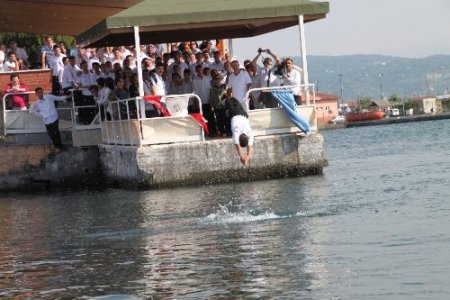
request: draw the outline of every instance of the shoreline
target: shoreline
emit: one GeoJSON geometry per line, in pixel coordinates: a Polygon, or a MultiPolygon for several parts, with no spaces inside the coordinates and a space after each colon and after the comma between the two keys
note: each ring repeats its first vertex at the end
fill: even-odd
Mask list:
{"type": "Polygon", "coordinates": [[[402,123],[415,122],[428,121],[437,120],[450,119],[450,112],[446,112],[444,113],[426,114],[407,116],[401,116],[384,118],[380,120],[366,121],[347,123],[345,127],[354,127],[369,126],[378,125],[391,124],[402,123]]]}
{"type": "Polygon", "coordinates": [[[355,127],[372,126],[403,123],[416,122],[428,121],[439,120],[450,119],[450,112],[442,112],[444,113],[426,114],[417,115],[409,116],[405,116],[391,117],[385,118],[378,120],[366,121],[354,122],[342,124],[329,124],[325,127],[319,128],[321,130],[330,130],[355,127]]]}

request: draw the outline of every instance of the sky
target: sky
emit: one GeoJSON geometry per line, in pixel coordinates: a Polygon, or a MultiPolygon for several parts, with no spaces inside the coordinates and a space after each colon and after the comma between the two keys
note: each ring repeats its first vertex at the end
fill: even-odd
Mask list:
{"type": "MultiPolygon", "coordinates": [[[[380,54],[405,57],[418,58],[438,54],[445,54],[450,55],[450,0],[328,0],[330,7],[330,11],[326,18],[305,24],[306,48],[307,55],[339,55],[362,54],[380,54]]],[[[258,47],[269,48],[280,57],[293,56],[300,56],[299,30],[297,25],[293,27],[256,37],[233,40],[233,54],[239,59],[254,58],[258,47]]]]}

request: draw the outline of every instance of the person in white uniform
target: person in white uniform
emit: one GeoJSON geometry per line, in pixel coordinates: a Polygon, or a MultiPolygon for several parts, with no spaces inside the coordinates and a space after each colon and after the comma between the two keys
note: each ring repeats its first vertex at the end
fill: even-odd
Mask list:
{"type": "Polygon", "coordinates": [[[253,148],[254,136],[249,122],[248,115],[240,103],[236,98],[230,97],[225,102],[229,117],[231,118],[231,125],[232,139],[238,156],[241,163],[246,166],[250,166],[252,158],[253,152],[253,148]],[[248,148],[245,154],[243,148],[248,148]]]}
{"type": "Polygon", "coordinates": [[[33,105],[32,105],[29,111],[30,113],[42,118],[46,128],[48,134],[52,141],[53,145],[55,148],[55,153],[60,153],[63,149],[59,129],[59,124],[58,114],[55,105],[54,101],[66,101],[71,98],[64,96],[57,96],[50,94],[44,96],[43,89],[40,87],[38,87],[34,90],[39,100],[33,105]]]}
{"type": "Polygon", "coordinates": [[[237,99],[245,110],[245,111],[249,111],[248,100],[246,95],[251,86],[252,81],[249,75],[245,70],[241,69],[238,60],[233,60],[231,64],[233,71],[228,77],[227,88],[232,91],[233,97],[237,99]]]}

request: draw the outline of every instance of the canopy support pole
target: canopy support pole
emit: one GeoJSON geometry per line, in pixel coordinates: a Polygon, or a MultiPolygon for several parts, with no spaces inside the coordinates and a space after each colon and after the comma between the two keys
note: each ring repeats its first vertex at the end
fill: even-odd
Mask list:
{"type": "MultiPolygon", "coordinates": [[[[134,26],[135,49],[138,80],[139,96],[140,98],[144,97],[143,80],[143,76],[141,58],[140,41],[139,26],[134,26]]],[[[139,117],[141,118],[145,118],[145,102],[143,101],[137,101],[138,106],[139,117]]]]}
{"type": "Polygon", "coordinates": [[[305,88],[305,97],[306,105],[310,105],[309,84],[308,71],[306,55],[305,30],[304,32],[304,16],[299,14],[298,19],[299,26],[300,42],[301,54],[302,60],[303,78],[303,82],[306,87],[305,88]]]}
{"type": "Polygon", "coordinates": [[[232,39],[228,39],[228,52],[230,55],[230,57],[233,57],[234,56],[233,51],[234,50],[233,47],[233,41],[232,39]]]}
{"type": "Polygon", "coordinates": [[[144,96],[143,81],[142,67],[141,60],[140,40],[139,30],[139,26],[134,26],[135,49],[136,55],[137,72],[138,76],[139,96],[142,97],[144,96]]]}

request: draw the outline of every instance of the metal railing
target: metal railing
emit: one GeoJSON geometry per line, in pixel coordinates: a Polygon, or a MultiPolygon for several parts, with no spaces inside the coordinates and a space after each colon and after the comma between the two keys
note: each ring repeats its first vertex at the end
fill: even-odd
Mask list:
{"type": "MultiPolygon", "coordinates": [[[[195,99],[198,112],[202,115],[202,107],[200,98],[195,94],[184,94],[182,95],[169,95],[162,97],[160,102],[172,113],[170,117],[147,117],[146,112],[150,105],[141,97],[112,101],[102,105],[78,105],[74,100],[69,108],[57,108],[60,120],[68,121],[59,128],[63,131],[75,130],[79,131],[97,129],[101,129],[103,143],[118,145],[138,145],[205,140],[204,132],[199,124],[193,125],[193,118],[185,113],[188,108],[188,99],[195,99]],[[80,122],[79,116],[83,109],[95,110],[95,115],[89,123],[80,122]],[[170,102],[182,98],[186,100],[180,107],[172,106],[170,102]],[[147,134],[154,128],[165,129],[162,135],[157,133],[147,134]],[[183,134],[181,129],[184,125],[192,130],[187,134],[183,134]],[[170,131],[175,131],[172,135],[170,131]]],[[[42,121],[30,114],[28,110],[6,110],[6,100],[9,95],[18,94],[33,94],[33,92],[23,92],[21,93],[8,93],[3,96],[2,103],[2,120],[3,134],[45,133],[46,129],[42,121]]],[[[261,135],[297,131],[288,120],[283,120],[282,108],[264,108],[249,111],[250,120],[255,119],[256,125],[254,131],[255,135],[261,135]],[[268,122],[267,120],[275,116],[278,118],[278,123],[268,122]],[[256,120],[257,116],[260,121],[256,120]]],[[[316,98],[314,84],[306,85],[267,87],[250,89],[247,93],[247,99],[252,92],[300,88],[303,92],[302,97],[312,89],[312,104],[297,106],[297,111],[307,118],[313,128],[318,126],[315,117],[316,98]]]]}
{"type": "MultiPolygon", "coordinates": [[[[287,117],[284,111],[280,106],[275,108],[263,108],[248,110],[249,119],[255,136],[259,136],[271,134],[277,134],[293,132],[298,132],[300,131],[287,117]]],[[[297,113],[307,120],[310,126],[312,131],[318,131],[316,115],[316,105],[315,84],[309,84],[307,85],[299,85],[281,86],[257,88],[250,89],[246,95],[246,99],[249,99],[250,94],[253,92],[269,92],[275,90],[300,89],[302,97],[306,98],[306,105],[296,105],[296,109],[297,113]],[[309,97],[309,96],[312,96],[312,105],[309,97]],[[308,89],[313,89],[311,94],[308,89]]]]}
{"type": "MultiPolygon", "coordinates": [[[[78,91],[82,94],[82,90],[76,89],[70,89],[72,99],[73,129],[75,131],[79,131],[95,129],[100,129],[101,124],[99,119],[100,117],[100,106],[97,104],[78,104],[75,98],[74,92],[78,91]],[[82,118],[84,113],[86,118],[84,121],[82,118]]],[[[91,99],[95,102],[94,98],[91,99]]]]}
{"type": "Polygon", "coordinates": [[[195,99],[200,114],[202,113],[201,102],[200,98],[194,94],[184,94],[182,95],[173,95],[163,96],[159,102],[170,112],[171,116],[157,116],[147,117],[145,112],[149,112],[150,104],[154,110],[158,109],[141,97],[111,101],[105,106],[105,116],[100,116],[100,124],[103,142],[107,144],[140,146],[143,145],[179,142],[198,141],[205,141],[203,129],[188,113],[177,114],[177,108],[172,109],[171,101],[175,101],[178,99],[184,99],[184,104],[177,103],[185,107],[179,107],[183,111],[188,111],[188,107],[189,101],[195,99]],[[110,118],[106,114],[108,109],[110,113],[110,118]],[[164,132],[155,132],[159,129],[164,132]],[[189,134],[185,134],[189,128],[189,134]]]}
{"type": "Polygon", "coordinates": [[[311,105],[309,98],[310,92],[309,90],[312,89],[313,104],[312,105],[314,106],[316,105],[315,84],[310,84],[306,85],[302,84],[300,85],[291,85],[275,86],[271,87],[253,88],[247,91],[246,95],[246,99],[250,99],[250,95],[254,92],[269,92],[273,90],[283,90],[296,89],[300,89],[300,93],[303,97],[304,94],[306,99],[306,106],[311,105]]]}
{"type": "MultiPolygon", "coordinates": [[[[2,99],[2,117],[1,124],[3,132],[3,135],[14,134],[43,133],[47,132],[45,126],[41,119],[31,114],[29,108],[20,110],[16,109],[7,109],[7,97],[11,95],[25,95],[34,94],[34,92],[16,92],[12,93],[5,93],[2,99]]],[[[60,131],[71,131],[73,126],[72,125],[73,116],[71,107],[65,108],[57,108],[58,114],[60,121],[60,131]]]]}

